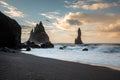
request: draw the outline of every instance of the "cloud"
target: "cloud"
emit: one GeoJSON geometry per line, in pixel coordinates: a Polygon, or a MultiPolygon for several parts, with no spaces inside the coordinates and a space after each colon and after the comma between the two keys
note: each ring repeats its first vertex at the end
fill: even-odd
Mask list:
{"type": "Polygon", "coordinates": [[[88,2],[103,2],[103,0],[85,0],[88,2]]]}
{"type": "Polygon", "coordinates": [[[109,24],[109,26],[103,29],[103,31],[112,32],[120,32],[120,20],[118,20],[114,23],[109,24]]]}
{"type": "Polygon", "coordinates": [[[33,29],[34,26],[35,28],[36,23],[32,21],[28,20],[23,21],[28,25],[21,25],[22,29],[22,33],[21,37],[23,42],[27,41],[29,38],[30,33],[31,29],[33,29]]]}
{"type": "Polygon", "coordinates": [[[95,43],[100,43],[98,42],[104,43],[108,41],[112,43],[112,42],[116,43],[114,42],[119,42],[120,38],[119,39],[120,25],[120,14],[98,14],[90,13],[74,12],[70,12],[68,13],[63,16],[56,19],[57,21],[53,23],[52,22],[53,30],[54,28],[58,28],[57,30],[53,31],[52,29],[50,30],[49,31],[50,34],[56,33],[57,35],[49,35],[51,36],[51,40],[55,41],[55,40],[59,41],[64,41],[62,40],[62,39],[54,37],[52,36],[57,36],[58,34],[60,38],[61,35],[61,37],[65,37],[68,39],[65,39],[64,42],[67,42],[67,40],[71,42],[73,42],[77,34],[76,33],[78,27],[80,27],[82,31],[82,39],[84,42],[95,43]],[[90,37],[94,37],[94,39],[92,38],[90,37]],[[62,34],[65,33],[67,34],[62,34]]]}
{"type": "Polygon", "coordinates": [[[37,24],[34,22],[29,20],[25,20],[25,23],[29,24],[27,25],[30,26],[35,26],[37,24]]]}
{"type": "Polygon", "coordinates": [[[4,11],[4,12],[12,17],[16,17],[20,18],[25,17],[25,14],[17,9],[16,7],[10,5],[4,1],[0,1],[0,3],[2,6],[3,7],[9,9],[4,11]]]}
{"type": "MultiPolygon", "coordinates": [[[[50,22],[49,18],[50,19],[56,20],[50,25],[53,26],[58,29],[63,30],[68,30],[70,28],[66,29],[68,27],[64,28],[66,26],[67,26],[69,25],[65,23],[67,22],[61,21],[59,20],[63,20],[63,18],[57,15],[61,13],[57,12],[49,12],[47,13],[43,13],[39,15],[46,17],[47,19],[48,17],[47,21],[50,22]],[[63,27],[61,27],[62,25],[63,27]]],[[[69,20],[68,21],[69,23],[69,20]]]]}
{"type": "Polygon", "coordinates": [[[119,20],[120,16],[118,13],[118,15],[116,14],[93,14],[95,13],[91,14],[78,12],[72,13],[71,12],[69,13],[66,15],[65,14],[65,18],[64,16],[65,20],[69,20],[67,19],[72,20],[70,19],[75,20],[77,20],[82,23],[84,24],[93,23],[107,23],[105,24],[109,23],[108,24],[113,22],[117,20],[119,20]]]}
{"type": "Polygon", "coordinates": [[[63,1],[67,4],[69,4],[71,3],[67,0],[63,1]]]}
{"type": "Polygon", "coordinates": [[[96,4],[88,5],[79,6],[76,8],[80,8],[88,10],[93,10],[104,9],[114,7],[119,5],[116,3],[94,3],[96,4]]]}
{"type": "Polygon", "coordinates": [[[22,33],[21,37],[23,42],[27,41],[29,37],[30,31],[29,29],[22,29],[22,33]]]}
{"type": "Polygon", "coordinates": [[[55,11],[53,12],[49,12],[47,13],[55,15],[60,14],[59,12],[55,11]]]}
{"type": "Polygon", "coordinates": [[[82,23],[80,21],[71,19],[68,19],[67,22],[71,25],[81,25],[82,23]]]}
{"type": "Polygon", "coordinates": [[[106,32],[115,31],[113,32],[118,31],[120,31],[120,15],[118,14],[90,14],[78,12],[73,13],[71,12],[65,15],[65,16],[58,19],[57,18],[57,22],[53,23],[53,25],[61,29],[66,30],[74,30],[74,28],[81,26],[88,26],[86,27],[90,30],[97,30],[106,32]]]}
{"type": "Polygon", "coordinates": [[[79,0],[75,2],[72,2],[70,5],[70,3],[66,6],[67,8],[80,9],[80,8],[83,9],[88,10],[92,10],[105,9],[118,6],[120,5],[116,2],[109,3],[105,2],[102,0],[85,0],[83,1],[79,0]]]}
{"type": "Polygon", "coordinates": [[[41,13],[40,15],[50,19],[57,19],[59,17],[57,15],[61,13],[57,12],[49,12],[47,13],[41,13]]]}

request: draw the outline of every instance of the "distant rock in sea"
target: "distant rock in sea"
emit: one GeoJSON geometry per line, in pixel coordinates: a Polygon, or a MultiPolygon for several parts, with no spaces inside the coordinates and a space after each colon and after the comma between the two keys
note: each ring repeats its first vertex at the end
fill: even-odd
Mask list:
{"type": "Polygon", "coordinates": [[[88,48],[84,48],[84,49],[81,50],[83,51],[88,51],[88,48]]]}
{"type": "Polygon", "coordinates": [[[21,26],[13,19],[12,19],[1,12],[0,13],[0,47],[16,48],[19,48],[21,44],[21,26]]]}
{"type": "Polygon", "coordinates": [[[49,39],[49,37],[45,31],[44,27],[41,21],[40,22],[40,23],[36,25],[36,27],[35,28],[31,30],[29,40],[30,41],[38,44],[43,43],[50,42],[49,39]]]}
{"type": "Polygon", "coordinates": [[[83,44],[82,40],[81,39],[81,31],[79,27],[78,29],[78,35],[76,39],[75,40],[75,44],[83,44]]]}

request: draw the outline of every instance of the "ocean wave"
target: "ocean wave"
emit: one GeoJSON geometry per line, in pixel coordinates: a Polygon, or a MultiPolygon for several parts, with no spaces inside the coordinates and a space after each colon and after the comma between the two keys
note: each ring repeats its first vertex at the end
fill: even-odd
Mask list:
{"type": "Polygon", "coordinates": [[[86,48],[90,51],[100,52],[107,53],[120,53],[120,45],[73,45],[69,44],[71,45],[67,44],[68,45],[63,44],[59,45],[61,44],[57,45],[58,48],[62,46],[68,46],[64,49],[67,50],[78,50],[82,51],[82,49],[86,48]]]}

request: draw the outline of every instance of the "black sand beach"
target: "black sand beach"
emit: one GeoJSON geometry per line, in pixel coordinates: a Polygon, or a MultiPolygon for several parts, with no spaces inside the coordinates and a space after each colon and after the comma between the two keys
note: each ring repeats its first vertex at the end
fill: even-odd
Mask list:
{"type": "Polygon", "coordinates": [[[114,70],[108,68],[97,66],[93,66],[85,64],[76,63],[70,62],[61,61],[52,59],[43,58],[18,52],[16,53],[10,53],[0,52],[0,80],[120,80],[120,71],[114,70]]]}

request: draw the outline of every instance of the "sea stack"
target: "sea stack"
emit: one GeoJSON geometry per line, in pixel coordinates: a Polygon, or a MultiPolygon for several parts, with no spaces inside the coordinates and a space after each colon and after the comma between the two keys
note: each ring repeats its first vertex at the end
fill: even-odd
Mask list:
{"type": "Polygon", "coordinates": [[[75,44],[83,44],[82,40],[81,39],[81,31],[79,27],[78,29],[78,35],[76,39],[75,40],[75,44]]]}
{"type": "Polygon", "coordinates": [[[19,48],[21,44],[21,26],[13,19],[12,19],[1,12],[0,13],[0,47],[16,48],[19,48]]]}
{"type": "Polygon", "coordinates": [[[35,28],[31,30],[30,34],[29,41],[33,42],[37,44],[50,42],[49,39],[49,37],[45,31],[44,27],[41,21],[40,22],[38,25],[37,23],[35,28]]]}

